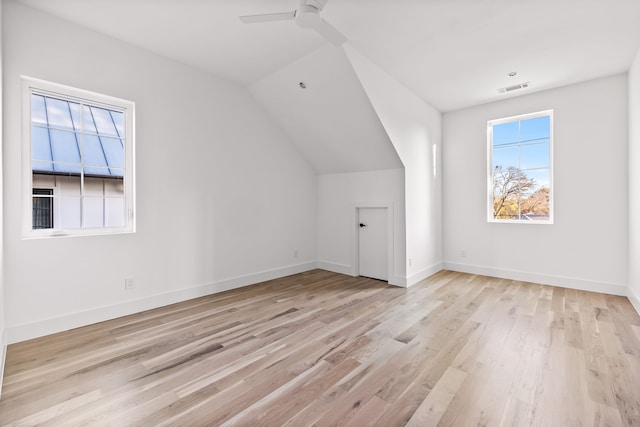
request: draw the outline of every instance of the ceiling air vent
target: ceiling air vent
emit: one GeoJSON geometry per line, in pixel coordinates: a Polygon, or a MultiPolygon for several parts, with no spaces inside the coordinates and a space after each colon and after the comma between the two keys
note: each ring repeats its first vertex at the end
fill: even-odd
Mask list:
{"type": "Polygon", "coordinates": [[[502,88],[498,89],[499,94],[500,93],[507,93],[516,90],[527,88],[529,87],[529,82],[524,82],[526,83],[522,83],[502,88]]]}

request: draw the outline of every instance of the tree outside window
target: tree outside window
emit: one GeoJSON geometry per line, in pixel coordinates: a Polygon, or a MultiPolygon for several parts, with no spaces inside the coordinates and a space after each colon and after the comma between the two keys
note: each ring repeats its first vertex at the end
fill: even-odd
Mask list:
{"type": "Polygon", "coordinates": [[[529,222],[552,223],[552,194],[551,190],[552,174],[551,162],[552,158],[552,111],[544,111],[505,119],[493,120],[488,123],[489,165],[489,222],[529,222]]]}

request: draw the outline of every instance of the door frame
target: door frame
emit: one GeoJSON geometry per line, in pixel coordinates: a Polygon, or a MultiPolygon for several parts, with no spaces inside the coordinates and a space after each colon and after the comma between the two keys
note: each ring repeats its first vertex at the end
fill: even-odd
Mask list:
{"type": "Polygon", "coordinates": [[[352,269],[351,274],[354,276],[359,276],[359,233],[358,235],[359,225],[358,219],[360,209],[374,208],[382,208],[386,209],[387,217],[387,282],[391,283],[392,278],[395,277],[394,262],[394,214],[392,202],[354,202],[351,211],[352,220],[351,235],[351,261],[352,269]]]}

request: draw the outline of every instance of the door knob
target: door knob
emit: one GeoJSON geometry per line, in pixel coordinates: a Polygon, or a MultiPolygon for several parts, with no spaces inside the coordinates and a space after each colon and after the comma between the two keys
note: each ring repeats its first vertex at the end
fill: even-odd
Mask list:
{"type": "Polygon", "coordinates": [[[368,226],[367,225],[363,223],[360,223],[359,226],[361,228],[368,226]]]}

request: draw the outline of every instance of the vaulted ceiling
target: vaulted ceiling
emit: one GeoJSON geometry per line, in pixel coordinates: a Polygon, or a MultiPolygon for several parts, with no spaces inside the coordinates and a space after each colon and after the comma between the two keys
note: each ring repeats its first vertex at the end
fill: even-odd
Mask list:
{"type": "Polygon", "coordinates": [[[290,136],[313,165],[318,173],[334,173],[401,168],[402,164],[344,51],[331,45],[326,45],[271,74],[250,87],[251,91],[272,117],[290,136]],[[318,63],[325,64],[321,69],[318,63]]]}
{"type": "MultiPolygon", "coordinates": [[[[640,45],[640,0],[328,0],[321,15],[348,38],[347,44],[428,103],[443,112],[627,71],[640,45]],[[498,89],[527,82],[528,88],[500,94],[498,89]]],[[[240,15],[288,11],[298,8],[297,0],[16,0],[21,3],[247,87],[279,126],[286,131],[319,174],[398,168],[403,166],[385,129],[375,113],[343,49],[329,43],[313,30],[301,28],[292,21],[243,24],[240,15]],[[300,82],[308,86],[303,91],[300,82]]]]}
{"type": "MultiPolygon", "coordinates": [[[[527,93],[626,71],[640,46],[640,0],[330,0],[321,14],[348,38],[348,43],[437,109],[449,111],[505,97],[496,89],[529,81],[531,87],[518,93],[527,93]],[[518,72],[515,77],[507,77],[509,72],[518,72]]],[[[122,40],[244,85],[251,85],[326,44],[325,40],[311,30],[302,29],[293,22],[273,22],[248,25],[240,22],[238,15],[294,10],[299,4],[296,0],[19,0],[24,3],[122,40]]],[[[319,69],[326,65],[317,63],[319,69]]]]}

